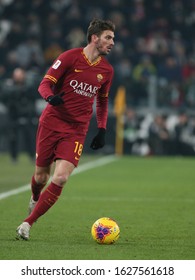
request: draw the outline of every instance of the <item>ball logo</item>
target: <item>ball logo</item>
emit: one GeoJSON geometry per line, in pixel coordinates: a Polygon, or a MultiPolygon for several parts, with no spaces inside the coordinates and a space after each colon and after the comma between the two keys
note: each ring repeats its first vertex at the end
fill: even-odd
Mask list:
{"type": "Polygon", "coordinates": [[[120,229],[117,223],[112,219],[108,217],[102,217],[95,221],[95,222],[92,226],[91,231],[92,237],[97,243],[102,244],[114,244],[118,239],[120,235],[120,229]]]}

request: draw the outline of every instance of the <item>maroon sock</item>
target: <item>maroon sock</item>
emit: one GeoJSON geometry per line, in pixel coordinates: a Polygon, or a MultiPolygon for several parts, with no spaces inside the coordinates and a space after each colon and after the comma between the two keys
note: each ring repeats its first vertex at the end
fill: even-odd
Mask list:
{"type": "Polygon", "coordinates": [[[31,225],[41,216],[47,212],[55,203],[59,197],[62,191],[62,187],[59,186],[51,182],[47,188],[42,193],[33,211],[32,212],[24,221],[29,223],[31,225]]]}
{"type": "Polygon", "coordinates": [[[45,185],[46,184],[41,184],[37,183],[34,177],[34,174],[32,177],[31,183],[32,197],[34,201],[38,201],[40,194],[45,185]]]}

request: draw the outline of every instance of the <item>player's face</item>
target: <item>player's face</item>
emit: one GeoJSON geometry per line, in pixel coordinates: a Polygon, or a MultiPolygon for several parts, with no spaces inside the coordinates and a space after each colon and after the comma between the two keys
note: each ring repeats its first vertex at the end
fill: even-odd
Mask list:
{"type": "Polygon", "coordinates": [[[99,37],[96,37],[96,42],[95,40],[96,47],[100,55],[105,55],[109,54],[111,50],[114,45],[114,34],[113,32],[109,30],[105,30],[99,37]]]}

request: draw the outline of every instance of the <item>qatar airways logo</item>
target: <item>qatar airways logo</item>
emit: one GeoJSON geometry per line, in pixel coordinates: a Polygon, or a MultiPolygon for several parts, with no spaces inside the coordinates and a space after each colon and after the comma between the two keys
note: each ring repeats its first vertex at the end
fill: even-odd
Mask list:
{"type": "Polygon", "coordinates": [[[97,94],[98,90],[101,87],[94,86],[84,82],[79,82],[76,80],[72,80],[70,81],[70,85],[74,90],[74,92],[81,95],[86,96],[91,98],[97,94]]]}

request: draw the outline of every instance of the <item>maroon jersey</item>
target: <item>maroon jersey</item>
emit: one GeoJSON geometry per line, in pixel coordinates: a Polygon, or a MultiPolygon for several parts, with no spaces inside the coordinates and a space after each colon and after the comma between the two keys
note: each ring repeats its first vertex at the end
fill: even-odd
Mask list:
{"type": "Polygon", "coordinates": [[[86,131],[87,131],[88,127],[93,111],[94,98],[96,97],[96,111],[98,127],[106,128],[108,109],[108,95],[113,75],[113,68],[104,57],[99,57],[92,65],[88,60],[83,52],[83,48],[76,48],[65,52],[60,55],[49,69],[43,79],[39,87],[39,92],[44,99],[54,94],[59,94],[64,92],[63,98],[64,104],[57,106],[47,105],[40,118],[40,122],[45,126],[53,130],[60,131],[65,131],[67,128],[67,122],[79,128],[80,127],[86,131]]]}

